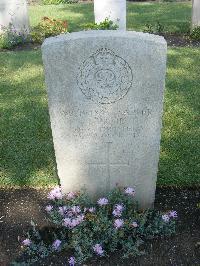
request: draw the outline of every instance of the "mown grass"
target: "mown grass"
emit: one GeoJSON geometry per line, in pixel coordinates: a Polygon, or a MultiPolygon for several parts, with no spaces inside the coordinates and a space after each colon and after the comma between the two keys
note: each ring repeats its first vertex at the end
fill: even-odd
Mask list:
{"type": "MultiPolygon", "coordinates": [[[[164,30],[170,32],[184,33],[188,31],[190,27],[191,15],[191,3],[177,3],[128,3],[127,16],[127,28],[132,30],[143,31],[145,27],[145,24],[154,24],[158,21],[165,27],[164,30]]],[[[31,27],[38,24],[42,17],[46,16],[54,18],[63,19],[67,20],[69,25],[69,31],[78,31],[84,29],[83,24],[93,22],[94,20],[93,4],[80,3],[80,4],[51,5],[47,6],[31,6],[29,9],[31,27]]]]}
{"type": "MultiPolygon", "coordinates": [[[[19,185],[36,186],[43,186],[57,184],[56,171],[56,167],[48,112],[47,99],[47,95],[45,90],[43,68],[41,57],[41,51],[36,51],[6,52],[0,54],[0,90],[1,106],[0,115],[1,124],[0,141],[1,167],[0,186],[4,186],[8,185],[13,186],[19,185]]],[[[200,157],[200,125],[199,114],[200,108],[199,103],[200,95],[200,70],[199,66],[200,56],[200,49],[184,48],[168,49],[168,63],[164,111],[161,150],[158,178],[158,185],[165,185],[190,186],[200,185],[200,165],[198,160],[200,157]]]]}

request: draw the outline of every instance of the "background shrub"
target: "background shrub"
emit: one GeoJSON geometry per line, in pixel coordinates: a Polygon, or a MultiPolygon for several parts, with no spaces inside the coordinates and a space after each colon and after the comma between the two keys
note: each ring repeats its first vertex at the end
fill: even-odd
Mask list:
{"type": "Polygon", "coordinates": [[[45,5],[54,5],[72,3],[76,3],[80,0],[42,0],[42,3],[45,5]]]}
{"type": "Polygon", "coordinates": [[[35,27],[33,29],[31,33],[31,38],[32,42],[38,43],[42,43],[44,40],[44,39],[49,37],[58,35],[62,33],[66,33],[67,32],[67,28],[68,26],[67,21],[57,20],[59,19],[54,19],[47,17],[43,17],[42,21],[35,27]]]}
{"type": "Polygon", "coordinates": [[[191,39],[196,41],[200,41],[200,26],[199,26],[195,28],[194,28],[191,33],[190,36],[191,39]]]}

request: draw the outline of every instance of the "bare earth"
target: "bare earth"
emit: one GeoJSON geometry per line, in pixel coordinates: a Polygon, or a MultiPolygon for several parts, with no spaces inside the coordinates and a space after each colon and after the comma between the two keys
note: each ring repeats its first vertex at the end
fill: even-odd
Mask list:
{"type": "MultiPolygon", "coordinates": [[[[150,241],[146,244],[146,255],[140,257],[136,259],[132,258],[123,262],[120,260],[121,254],[113,254],[110,259],[94,260],[84,265],[154,265],[158,266],[165,265],[171,265],[175,266],[186,265],[200,265],[200,193],[198,189],[189,189],[185,190],[166,188],[158,188],[156,194],[156,200],[155,207],[164,211],[172,209],[178,211],[179,216],[176,235],[167,239],[158,239],[150,241]]],[[[45,218],[45,213],[44,208],[47,203],[46,197],[48,190],[27,189],[0,189],[0,262],[0,266],[9,265],[14,259],[19,258],[20,248],[19,240],[30,227],[30,221],[34,220],[39,227],[43,228],[48,226],[48,222],[45,218]]],[[[67,255],[64,251],[62,254],[52,256],[34,265],[66,265],[67,261],[67,255]]]]}

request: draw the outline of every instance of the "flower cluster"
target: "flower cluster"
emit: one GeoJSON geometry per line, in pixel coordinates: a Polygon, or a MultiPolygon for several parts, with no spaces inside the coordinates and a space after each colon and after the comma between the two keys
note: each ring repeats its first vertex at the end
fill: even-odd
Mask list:
{"type": "Polygon", "coordinates": [[[62,242],[58,239],[57,239],[53,242],[52,247],[54,250],[59,250],[61,243],[62,242]]]}
{"type": "MultiPolygon", "coordinates": [[[[138,244],[143,239],[147,239],[163,235],[168,236],[175,232],[175,222],[174,218],[177,218],[177,212],[173,210],[163,214],[155,210],[146,210],[142,212],[137,210],[134,197],[135,195],[135,189],[130,187],[123,189],[117,188],[106,197],[99,198],[95,204],[91,205],[91,201],[81,193],[69,192],[66,196],[62,196],[61,190],[58,186],[48,194],[48,198],[52,201],[45,208],[52,222],[59,226],[59,230],[54,235],[54,242],[47,248],[48,252],[58,252],[65,248],[75,251],[74,255],[68,259],[69,266],[80,265],[86,260],[91,258],[95,255],[101,257],[110,252],[116,250],[120,247],[123,254],[128,257],[131,254],[140,254],[140,250],[138,244]]],[[[32,248],[34,253],[37,248],[33,238],[28,236],[22,243],[29,252],[32,248]]],[[[43,246],[43,250],[47,251],[43,246]]]]}
{"type": "Polygon", "coordinates": [[[106,198],[100,198],[97,202],[99,206],[103,206],[108,204],[108,199],[106,198]]]}
{"type": "Polygon", "coordinates": [[[48,195],[48,199],[52,200],[61,199],[62,199],[62,197],[61,188],[59,187],[55,187],[53,190],[52,189],[48,195]]]}
{"type": "Polygon", "coordinates": [[[124,208],[125,207],[121,204],[116,204],[114,207],[114,209],[112,213],[115,217],[121,217],[122,216],[122,212],[124,208]]]}
{"type": "Polygon", "coordinates": [[[129,187],[128,186],[125,190],[125,194],[132,196],[136,195],[135,194],[135,190],[133,188],[129,187]]]}
{"type": "Polygon", "coordinates": [[[124,224],[124,220],[122,219],[116,219],[114,222],[114,227],[117,229],[121,228],[124,224]]]}
{"type": "Polygon", "coordinates": [[[102,256],[104,253],[104,251],[101,245],[100,244],[96,244],[93,246],[93,250],[97,255],[102,256]]]}
{"type": "Polygon", "coordinates": [[[169,222],[171,218],[177,218],[178,217],[177,212],[172,210],[173,211],[170,211],[167,213],[163,215],[162,216],[162,220],[165,222],[169,222]]]}

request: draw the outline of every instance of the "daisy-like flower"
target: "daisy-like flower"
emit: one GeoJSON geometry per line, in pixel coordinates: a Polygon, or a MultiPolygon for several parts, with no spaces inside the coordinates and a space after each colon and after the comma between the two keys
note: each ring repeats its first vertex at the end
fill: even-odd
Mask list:
{"type": "Polygon", "coordinates": [[[28,239],[23,240],[22,243],[24,246],[30,246],[32,242],[31,241],[31,240],[27,238],[28,239]]]}
{"type": "Polygon", "coordinates": [[[76,197],[76,193],[74,192],[69,192],[67,195],[67,199],[70,200],[75,198],[76,197]]]}
{"type": "Polygon", "coordinates": [[[53,242],[52,246],[54,250],[58,250],[61,244],[61,241],[58,239],[57,239],[53,242]]]}
{"type": "Polygon", "coordinates": [[[81,208],[78,206],[73,206],[71,209],[71,211],[75,214],[77,214],[81,212],[81,208]]]}
{"type": "Polygon", "coordinates": [[[124,209],[124,206],[121,204],[116,204],[112,213],[115,217],[121,217],[123,209],[124,209]]]}
{"type": "Polygon", "coordinates": [[[103,206],[108,204],[108,199],[106,198],[101,198],[96,202],[101,206],[103,206]]]}
{"type": "Polygon", "coordinates": [[[93,246],[93,249],[96,254],[100,256],[102,256],[104,252],[104,251],[101,245],[99,244],[97,244],[93,246]]]}
{"type": "Polygon", "coordinates": [[[51,205],[47,205],[45,208],[46,211],[49,212],[53,210],[53,206],[51,205]]]}
{"type": "Polygon", "coordinates": [[[74,266],[76,262],[74,257],[70,257],[68,261],[69,262],[69,266],[74,266]]]}
{"type": "Polygon", "coordinates": [[[114,222],[114,227],[117,229],[121,228],[124,224],[124,223],[123,219],[116,219],[114,222]]]}
{"type": "Polygon", "coordinates": [[[165,215],[162,215],[162,220],[165,222],[169,222],[170,218],[167,214],[163,214],[165,215]]]}
{"type": "Polygon", "coordinates": [[[177,218],[178,216],[177,212],[172,210],[172,211],[169,212],[168,215],[170,218],[177,218]]]}
{"type": "Polygon", "coordinates": [[[91,207],[87,210],[91,213],[94,213],[96,211],[95,207],[91,207]]]}
{"type": "Polygon", "coordinates": [[[133,196],[135,195],[135,191],[134,188],[128,187],[125,189],[125,194],[133,196]]]}
{"type": "Polygon", "coordinates": [[[58,208],[60,209],[58,211],[60,215],[64,216],[66,211],[67,211],[68,207],[67,209],[67,206],[63,206],[58,208]]]}
{"type": "Polygon", "coordinates": [[[50,191],[50,193],[48,195],[48,199],[52,200],[61,199],[62,199],[62,197],[61,188],[57,186],[58,187],[56,187],[50,191]]]}
{"type": "Polygon", "coordinates": [[[70,257],[68,261],[69,262],[69,266],[74,266],[76,262],[76,261],[74,257],[70,257]]]}

